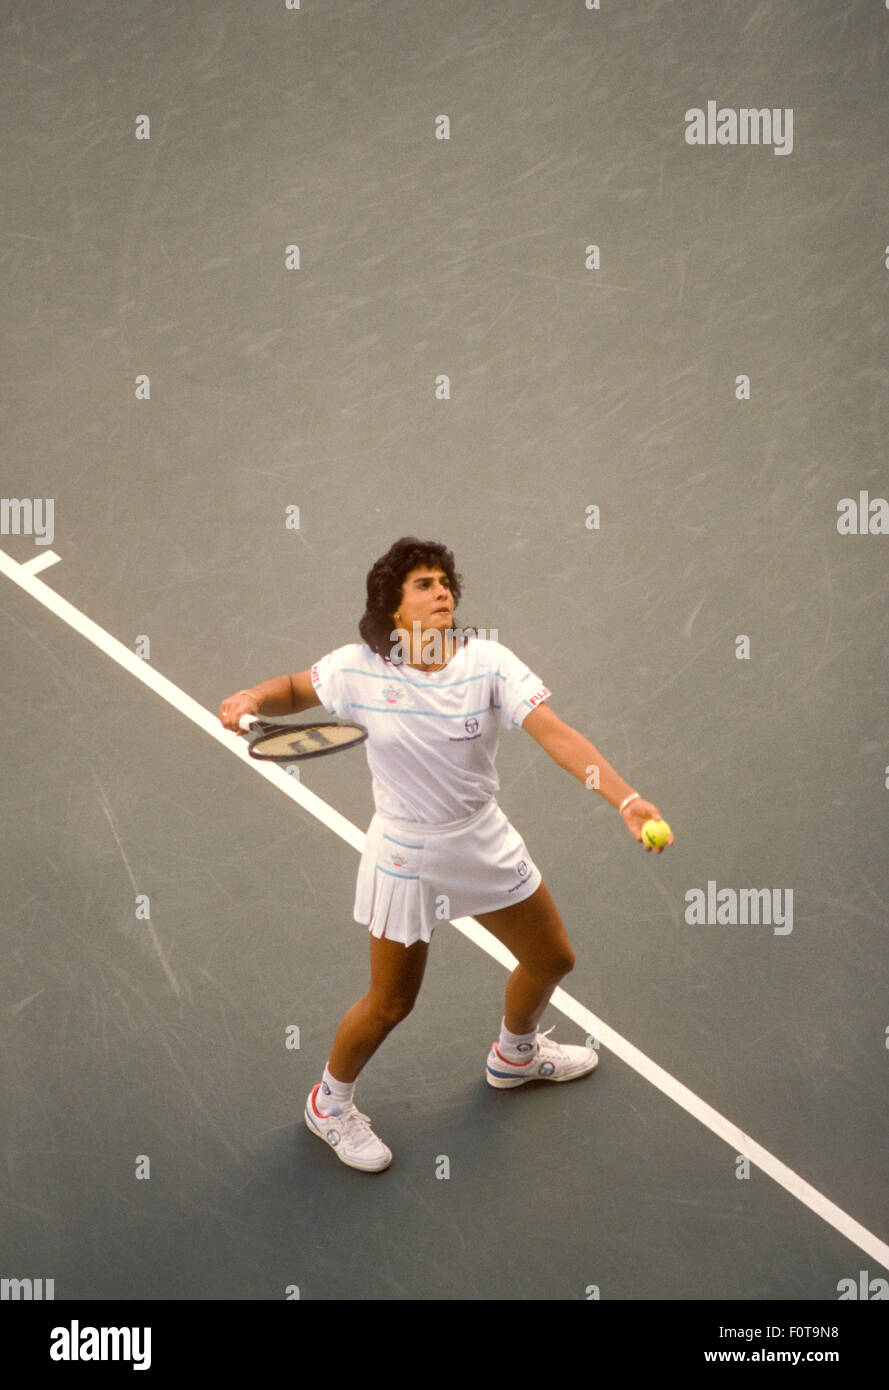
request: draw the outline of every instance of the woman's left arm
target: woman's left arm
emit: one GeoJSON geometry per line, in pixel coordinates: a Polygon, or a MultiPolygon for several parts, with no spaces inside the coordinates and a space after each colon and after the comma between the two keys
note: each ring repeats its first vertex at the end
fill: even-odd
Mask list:
{"type": "MultiPolygon", "coordinates": [[[[635,839],[641,843],[642,826],[650,819],[663,819],[656,807],[643,799],[620,776],[594,745],[578,731],[561,720],[548,705],[541,704],[526,717],[522,726],[558,764],[589,788],[595,790],[617,809],[626,801],[622,818],[635,839]]],[[[671,834],[669,844],[674,842],[671,834]]]]}

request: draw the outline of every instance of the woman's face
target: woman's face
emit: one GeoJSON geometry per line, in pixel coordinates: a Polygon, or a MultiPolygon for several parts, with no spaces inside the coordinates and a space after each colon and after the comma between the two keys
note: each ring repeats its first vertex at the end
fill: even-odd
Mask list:
{"type": "Polygon", "coordinates": [[[415,632],[414,623],[420,623],[420,633],[430,630],[446,631],[452,627],[454,612],[454,600],[446,574],[441,568],[423,566],[412,570],[404,579],[400,604],[393,617],[398,628],[407,630],[409,637],[415,632]]]}

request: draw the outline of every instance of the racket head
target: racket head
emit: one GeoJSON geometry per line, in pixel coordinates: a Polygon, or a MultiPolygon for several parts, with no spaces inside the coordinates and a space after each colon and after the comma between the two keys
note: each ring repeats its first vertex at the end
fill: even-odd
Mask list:
{"type": "Polygon", "coordinates": [[[258,718],[250,727],[248,734],[248,751],[250,756],[258,760],[286,764],[329,755],[358,746],[368,738],[368,731],[365,726],[346,721],[319,721],[292,723],[285,717],[278,721],[266,721],[258,718]]]}

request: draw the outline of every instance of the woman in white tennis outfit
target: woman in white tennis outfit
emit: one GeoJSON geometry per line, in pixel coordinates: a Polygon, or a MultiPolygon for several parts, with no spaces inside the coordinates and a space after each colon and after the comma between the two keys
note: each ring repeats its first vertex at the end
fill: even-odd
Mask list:
{"type": "Polygon", "coordinates": [[[523,841],[495,801],[499,785],[494,764],[500,729],[523,728],[565,769],[588,786],[592,768],[598,768],[598,793],[616,807],[637,842],[645,821],[660,818],[658,810],[629,787],[588,740],[558,718],[548,706],[549,690],[506,646],[455,629],[454,616],[462,592],[452,553],[443,545],[405,536],[377,561],[367,577],[367,608],[358,628],[363,640],[331,651],[303,673],[280,677],[223,700],[219,719],[235,732],[244,713],[293,713],[320,704],[332,715],[365,725],[375,807],[357,879],[353,917],[370,928],[370,989],[342,1018],[322,1079],[308,1096],[304,1118],[311,1132],[326,1140],[345,1164],[368,1172],[388,1168],[393,1155],[353,1103],[358,1074],[388,1034],[411,1011],[420,989],[435,925],[462,916],[473,916],[512,951],[519,963],[508,979],[500,1035],[488,1053],[486,1078],[494,1088],[516,1087],[532,1080],[568,1081],[592,1072],[599,1058],[591,1047],[559,1045],[536,1028],[554,989],[575,964],[572,949],[553,901],[523,841]]]}

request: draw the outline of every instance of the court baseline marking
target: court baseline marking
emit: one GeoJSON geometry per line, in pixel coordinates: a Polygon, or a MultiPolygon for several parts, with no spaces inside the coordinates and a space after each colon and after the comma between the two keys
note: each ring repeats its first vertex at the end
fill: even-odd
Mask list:
{"type": "MultiPolygon", "coordinates": [[[[0,548],[0,572],[237,757],[360,853],[367,836],[348,820],[280,766],[251,759],[242,740],[223,728],[218,718],[39,579],[37,573],[60,559],[52,550],[23,564],[14,561],[0,548]]],[[[557,988],[550,1003],[733,1149],[873,1259],[889,1270],[889,1246],[661,1067],[561,988],[557,988]]],[[[451,925],[510,971],[517,964],[513,955],[472,917],[455,919],[451,925]]]]}

